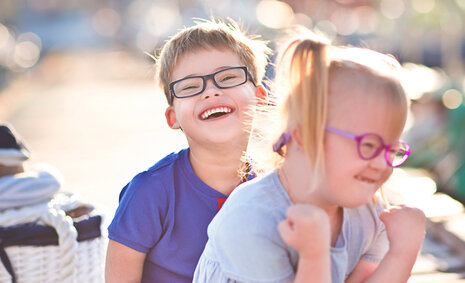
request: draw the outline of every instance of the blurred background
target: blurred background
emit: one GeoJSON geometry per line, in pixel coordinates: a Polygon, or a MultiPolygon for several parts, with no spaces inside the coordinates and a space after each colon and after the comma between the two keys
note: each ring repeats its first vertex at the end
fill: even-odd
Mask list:
{"type": "MultiPolygon", "coordinates": [[[[285,28],[297,24],[325,33],[334,43],[366,47],[394,55],[404,66],[403,80],[411,101],[411,112],[404,137],[411,145],[413,152],[405,167],[397,170],[394,176],[414,176],[418,182],[396,183],[400,195],[412,189],[411,199],[420,198],[421,193],[444,192],[463,202],[465,198],[465,108],[464,102],[465,0],[318,0],[310,1],[290,0],[286,1],[268,0],[134,0],[1,0],[0,5],[0,120],[12,123],[26,141],[33,154],[33,161],[50,163],[62,172],[65,182],[64,190],[79,193],[85,198],[106,208],[110,219],[116,207],[120,190],[133,176],[167,154],[186,146],[183,135],[168,128],[164,120],[166,102],[155,86],[153,60],[145,52],[152,54],[158,50],[167,38],[183,27],[192,25],[196,18],[231,18],[240,22],[250,33],[259,34],[275,49],[275,41],[285,28]]],[[[272,78],[272,69],[267,74],[272,78]]]]}

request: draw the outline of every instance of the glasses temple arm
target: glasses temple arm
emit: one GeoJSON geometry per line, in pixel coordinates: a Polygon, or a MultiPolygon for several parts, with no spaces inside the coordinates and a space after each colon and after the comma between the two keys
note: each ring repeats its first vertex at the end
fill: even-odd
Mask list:
{"type": "Polygon", "coordinates": [[[325,131],[326,130],[330,132],[338,134],[351,139],[355,139],[356,137],[356,136],[345,132],[334,128],[329,127],[325,127],[325,131]]]}

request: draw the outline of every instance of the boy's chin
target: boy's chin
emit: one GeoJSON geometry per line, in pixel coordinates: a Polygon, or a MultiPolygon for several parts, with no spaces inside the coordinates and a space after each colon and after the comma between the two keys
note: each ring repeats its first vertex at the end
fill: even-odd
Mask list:
{"type": "Polygon", "coordinates": [[[233,133],[229,130],[226,134],[223,130],[223,132],[212,132],[209,134],[202,136],[202,143],[212,145],[210,146],[220,145],[227,148],[241,146],[246,147],[249,136],[247,132],[240,131],[240,132],[233,133]]]}

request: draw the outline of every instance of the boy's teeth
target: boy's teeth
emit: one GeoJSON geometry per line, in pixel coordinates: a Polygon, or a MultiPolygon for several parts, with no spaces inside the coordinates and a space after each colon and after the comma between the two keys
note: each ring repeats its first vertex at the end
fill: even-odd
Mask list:
{"type": "Polygon", "coordinates": [[[230,113],[232,111],[231,108],[227,107],[219,107],[211,109],[210,109],[201,114],[201,118],[204,120],[209,118],[212,115],[218,113],[225,113],[223,114],[230,113]]]}

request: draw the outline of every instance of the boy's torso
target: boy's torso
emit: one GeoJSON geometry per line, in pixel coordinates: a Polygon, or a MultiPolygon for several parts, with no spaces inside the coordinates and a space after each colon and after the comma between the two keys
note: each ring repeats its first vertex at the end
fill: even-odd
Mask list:
{"type": "Polygon", "coordinates": [[[109,226],[110,238],[113,236],[115,240],[134,249],[147,253],[147,257],[144,267],[143,281],[150,282],[190,282],[196,265],[207,240],[207,226],[218,211],[218,198],[224,198],[225,196],[202,182],[194,173],[187,158],[188,150],[184,149],[177,154],[171,154],[160,161],[147,171],[140,174],[134,178],[136,184],[127,186],[123,190],[120,197],[120,217],[109,226]],[[123,223],[118,225],[118,221],[123,223]]]}

